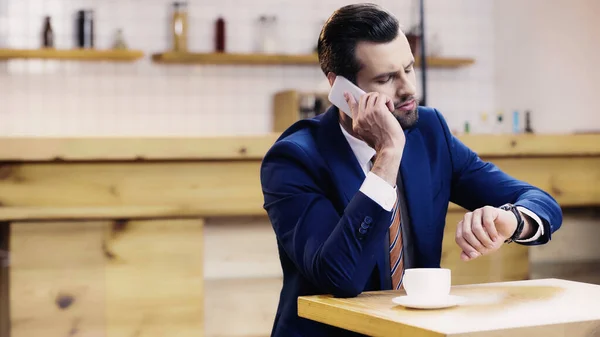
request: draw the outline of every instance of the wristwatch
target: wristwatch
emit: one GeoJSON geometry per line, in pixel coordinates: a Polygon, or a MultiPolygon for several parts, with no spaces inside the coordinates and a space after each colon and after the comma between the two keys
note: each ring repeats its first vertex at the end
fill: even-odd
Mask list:
{"type": "Polygon", "coordinates": [[[521,235],[524,228],[524,221],[520,213],[515,205],[509,203],[502,206],[499,208],[505,210],[510,211],[514,214],[517,220],[517,226],[515,231],[511,237],[506,240],[505,239],[505,243],[510,243],[518,239],[521,235]]]}

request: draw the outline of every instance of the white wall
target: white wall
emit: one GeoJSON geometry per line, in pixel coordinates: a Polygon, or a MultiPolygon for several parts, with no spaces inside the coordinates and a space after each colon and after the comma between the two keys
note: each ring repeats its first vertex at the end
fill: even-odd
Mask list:
{"type": "Polygon", "coordinates": [[[594,129],[600,131],[600,109],[597,103],[600,92],[600,67],[598,63],[600,59],[600,20],[596,17],[600,11],[600,0],[526,0],[496,0],[494,4],[495,58],[495,70],[496,76],[495,94],[497,106],[507,109],[531,109],[533,126],[536,132],[555,133],[594,129]]]}
{"type": "MultiPolygon", "coordinates": [[[[0,63],[0,136],[56,136],[163,135],[259,134],[271,131],[271,103],[273,94],[284,89],[314,90],[325,80],[318,66],[304,67],[280,66],[257,67],[235,66],[168,66],[154,65],[146,58],[134,64],[88,64],[72,62],[36,61],[13,61],[0,63]]],[[[493,2],[477,0],[427,0],[428,33],[439,33],[444,55],[472,57],[478,60],[474,66],[455,70],[430,70],[429,104],[438,107],[447,117],[451,125],[460,128],[465,118],[494,108],[493,2]]],[[[44,14],[52,15],[58,48],[72,47],[70,34],[75,11],[83,7],[95,8],[97,14],[98,48],[110,48],[113,32],[121,26],[131,48],[142,49],[148,54],[162,51],[169,47],[167,32],[169,1],[161,0],[0,0],[0,47],[37,48],[44,14]]],[[[294,53],[312,51],[320,26],[333,10],[352,1],[334,0],[270,0],[248,1],[220,0],[190,0],[190,49],[198,51],[212,51],[213,21],[221,13],[227,20],[227,50],[235,52],[252,52],[254,20],[262,13],[274,13],[278,15],[281,52],[294,53]]],[[[407,26],[416,21],[416,0],[380,0],[376,2],[388,7],[407,26]]]]}

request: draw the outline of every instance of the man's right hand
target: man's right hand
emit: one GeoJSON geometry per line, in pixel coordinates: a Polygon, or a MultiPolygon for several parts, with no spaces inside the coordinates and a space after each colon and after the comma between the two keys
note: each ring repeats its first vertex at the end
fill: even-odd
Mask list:
{"type": "Polygon", "coordinates": [[[351,94],[345,93],[346,100],[351,110],[353,131],[370,146],[375,149],[377,153],[385,149],[395,149],[401,152],[404,146],[405,140],[403,131],[397,119],[393,116],[394,106],[393,101],[382,93],[372,92],[361,96],[360,100],[358,103],[351,94]]]}
{"type": "Polygon", "coordinates": [[[376,150],[376,159],[372,172],[387,181],[390,185],[395,186],[400,163],[405,143],[405,136],[398,120],[393,116],[394,106],[393,101],[388,97],[380,93],[374,92],[362,95],[358,103],[351,94],[345,93],[345,98],[351,110],[352,118],[352,127],[355,134],[370,146],[376,150]]]}

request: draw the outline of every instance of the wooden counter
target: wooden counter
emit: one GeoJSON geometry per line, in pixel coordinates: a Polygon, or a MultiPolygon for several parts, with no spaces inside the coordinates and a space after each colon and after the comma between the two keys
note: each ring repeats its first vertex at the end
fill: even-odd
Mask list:
{"type": "MultiPolygon", "coordinates": [[[[271,134],[266,136],[194,138],[29,139],[25,138],[0,139],[0,251],[10,249],[10,269],[0,267],[0,327],[7,329],[11,321],[13,336],[66,335],[68,331],[116,336],[135,334],[157,336],[167,330],[186,336],[201,333],[205,316],[203,301],[209,294],[204,289],[203,277],[207,251],[202,251],[203,246],[219,247],[234,239],[240,230],[231,231],[230,237],[206,238],[205,218],[245,216],[265,217],[259,178],[260,159],[279,135],[271,134]]],[[[472,136],[459,137],[484,159],[492,161],[510,174],[547,190],[565,207],[600,205],[600,135],[472,136]]],[[[506,246],[495,254],[467,263],[460,261],[458,248],[454,242],[454,229],[465,211],[451,204],[443,246],[442,266],[452,269],[454,284],[528,279],[528,249],[517,245],[506,246]]],[[[244,289],[242,295],[256,291],[261,294],[271,294],[274,301],[280,287],[276,250],[260,257],[249,255],[248,246],[237,245],[246,251],[228,252],[221,262],[227,263],[235,253],[257,263],[258,269],[269,266],[269,282],[246,282],[242,274],[240,281],[215,279],[211,293],[227,294],[232,289],[244,289]],[[270,285],[247,289],[253,284],[270,285]]],[[[272,319],[271,314],[274,310],[269,302],[270,313],[259,314],[249,308],[242,317],[249,322],[272,319]]],[[[267,247],[276,245],[268,224],[263,220],[260,241],[267,247]]],[[[226,335],[225,331],[214,328],[207,336],[226,335]]],[[[268,335],[267,322],[254,335],[268,335]]],[[[231,310],[222,309],[223,315],[231,314],[231,310]]],[[[206,321],[220,321],[213,316],[206,321]]],[[[7,336],[7,331],[0,331],[0,336],[7,336]]],[[[235,336],[247,335],[236,331],[235,336]]]]}
{"type": "MultiPolygon", "coordinates": [[[[190,138],[88,138],[80,139],[0,138],[0,219],[9,220],[54,219],[101,218],[105,217],[107,208],[126,217],[201,216],[264,215],[258,172],[263,155],[279,135],[271,134],[266,136],[190,138]]],[[[600,191],[596,186],[600,156],[600,135],[497,135],[493,136],[471,135],[459,138],[486,160],[490,160],[511,174],[552,193],[562,206],[583,206],[600,204],[600,191]]]]}
{"type": "MultiPolygon", "coordinates": [[[[120,160],[236,160],[243,159],[256,160],[261,159],[280,134],[274,133],[264,135],[233,137],[224,136],[189,138],[178,137],[158,138],[113,137],[109,138],[30,138],[26,137],[8,138],[0,138],[0,162],[12,161],[95,160],[101,161],[120,160]]],[[[534,135],[522,134],[524,135],[462,135],[458,138],[482,157],[583,156],[600,156],[600,134],[556,135],[552,134],[534,135]]]]}

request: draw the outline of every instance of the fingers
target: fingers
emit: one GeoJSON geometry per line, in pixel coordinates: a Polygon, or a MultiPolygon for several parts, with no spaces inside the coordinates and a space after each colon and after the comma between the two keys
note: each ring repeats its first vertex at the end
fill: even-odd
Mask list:
{"type": "Polygon", "coordinates": [[[493,242],[488,233],[483,226],[483,216],[484,212],[481,208],[474,211],[472,217],[471,230],[474,235],[475,246],[472,244],[475,249],[482,254],[486,254],[487,250],[493,248],[493,242]]]}
{"type": "Polygon", "coordinates": [[[461,260],[466,261],[473,259],[479,256],[475,249],[464,239],[463,234],[463,228],[464,220],[462,220],[458,223],[456,237],[456,242],[462,250],[461,255],[461,260]]]}
{"type": "Polygon", "coordinates": [[[385,103],[387,107],[390,111],[390,112],[394,112],[395,110],[394,104],[392,99],[389,99],[391,98],[386,97],[386,101],[385,103]]]}
{"type": "Polygon", "coordinates": [[[395,110],[393,100],[387,96],[383,94],[378,94],[375,98],[374,105],[380,104],[382,108],[386,106],[389,111],[389,112],[393,112],[395,110]]]}
{"type": "Polygon", "coordinates": [[[375,92],[371,92],[366,95],[367,96],[365,99],[365,111],[370,110],[368,111],[373,111],[373,108],[376,106],[378,98],[379,98],[379,93],[375,92]]]}
{"type": "Polygon", "coordinates": [[[495,221],[498,216],[498,210],[495,208],[490,206],[486,206],[481,210],[483,210],[482,223],[484,228],[488,234],[490,238],[495,244],[499,239],[499,235],[496,229],[495,221]]]}
{"type": "Polygon", "coordinates": [[[373,94],[374,93],[368,93],[366,94],[361,96],[359,104],[359,108],[358,111],[363,111],[361,112],[366,113],[369,106],[369,100],[372,98],[373,94]]]}
{"type": "Polygon", "coordinates": [[[394,104],[392,100],[388,97],[377,92],[371,92],[361,96],[360,101],[356,102],[355,98],[347,92],[345,92],[344,96],[351,110],[351,113],[354,119],[358,115],[359,111],[374,111],[374,109],[377,104],[381,104],[382,106],[386,106],[389,111],[392,112],[394,111],[394,104]]]}
{"type": "Polygon", "coordinates": [[[463,236],[463,226],[464,220],[462,220],[458,223],[457,228],[455,240],[458,245],[461,249],[462,250],[461,257],[462,261],[467,261],[471,259],[471,258],[468,254],[476,250],[472,247],[466,241],[463,236]]]}
{"type": "Polygon", "coordinates": [[[497,209],[487,206],[465,214],[463,219],[458,224],[455,238],[456,242],[462,250],[461,259],[467,261],[489,253],[499,247],[498,242],[499,236],[496,229],[495,222],[498,215],[497,209]]]}
{"type": "Polygon", "coordinates": [[[353,120],[357,115],[359,110],[358,108],[359,104],[352,95],[346,92],[345,91],[344,96],[345,98],[347,103],[350,108],[351,111],[350,112],[352,116],[353,120]]]}
{"type": "Polygon", "coordinates": [[[463,251],[460,256],[461,260],[466,261],[468,261],[472,259],[463,251]]]}
{"type": "Polygon", "coordinates": [[[482,245],[478,241],[473,234],[471,229],[472,217],[472,213],[466,213],[462,221],[459,222],[457,229],[455,240],[456,242],[465,254],[468,255],[469,259],[473,259],[478,257],[482,254],[479,253],[477,246],[481,249],[482,245]]]}
{"type": "MultiPolygon", "coordinates": [[[[345,91],[344,96],[351,110],[353,123],[354,127],[362,123],[366,120],[369,120],[373,117],[371,116],[379,94],[375,92],[368,93],[361,96],[357,103],[356,100],[350,93],[346,92],[345,91]]],[[[372,124],[372,122],[367,122],[368,124],[372,124]]]]}

